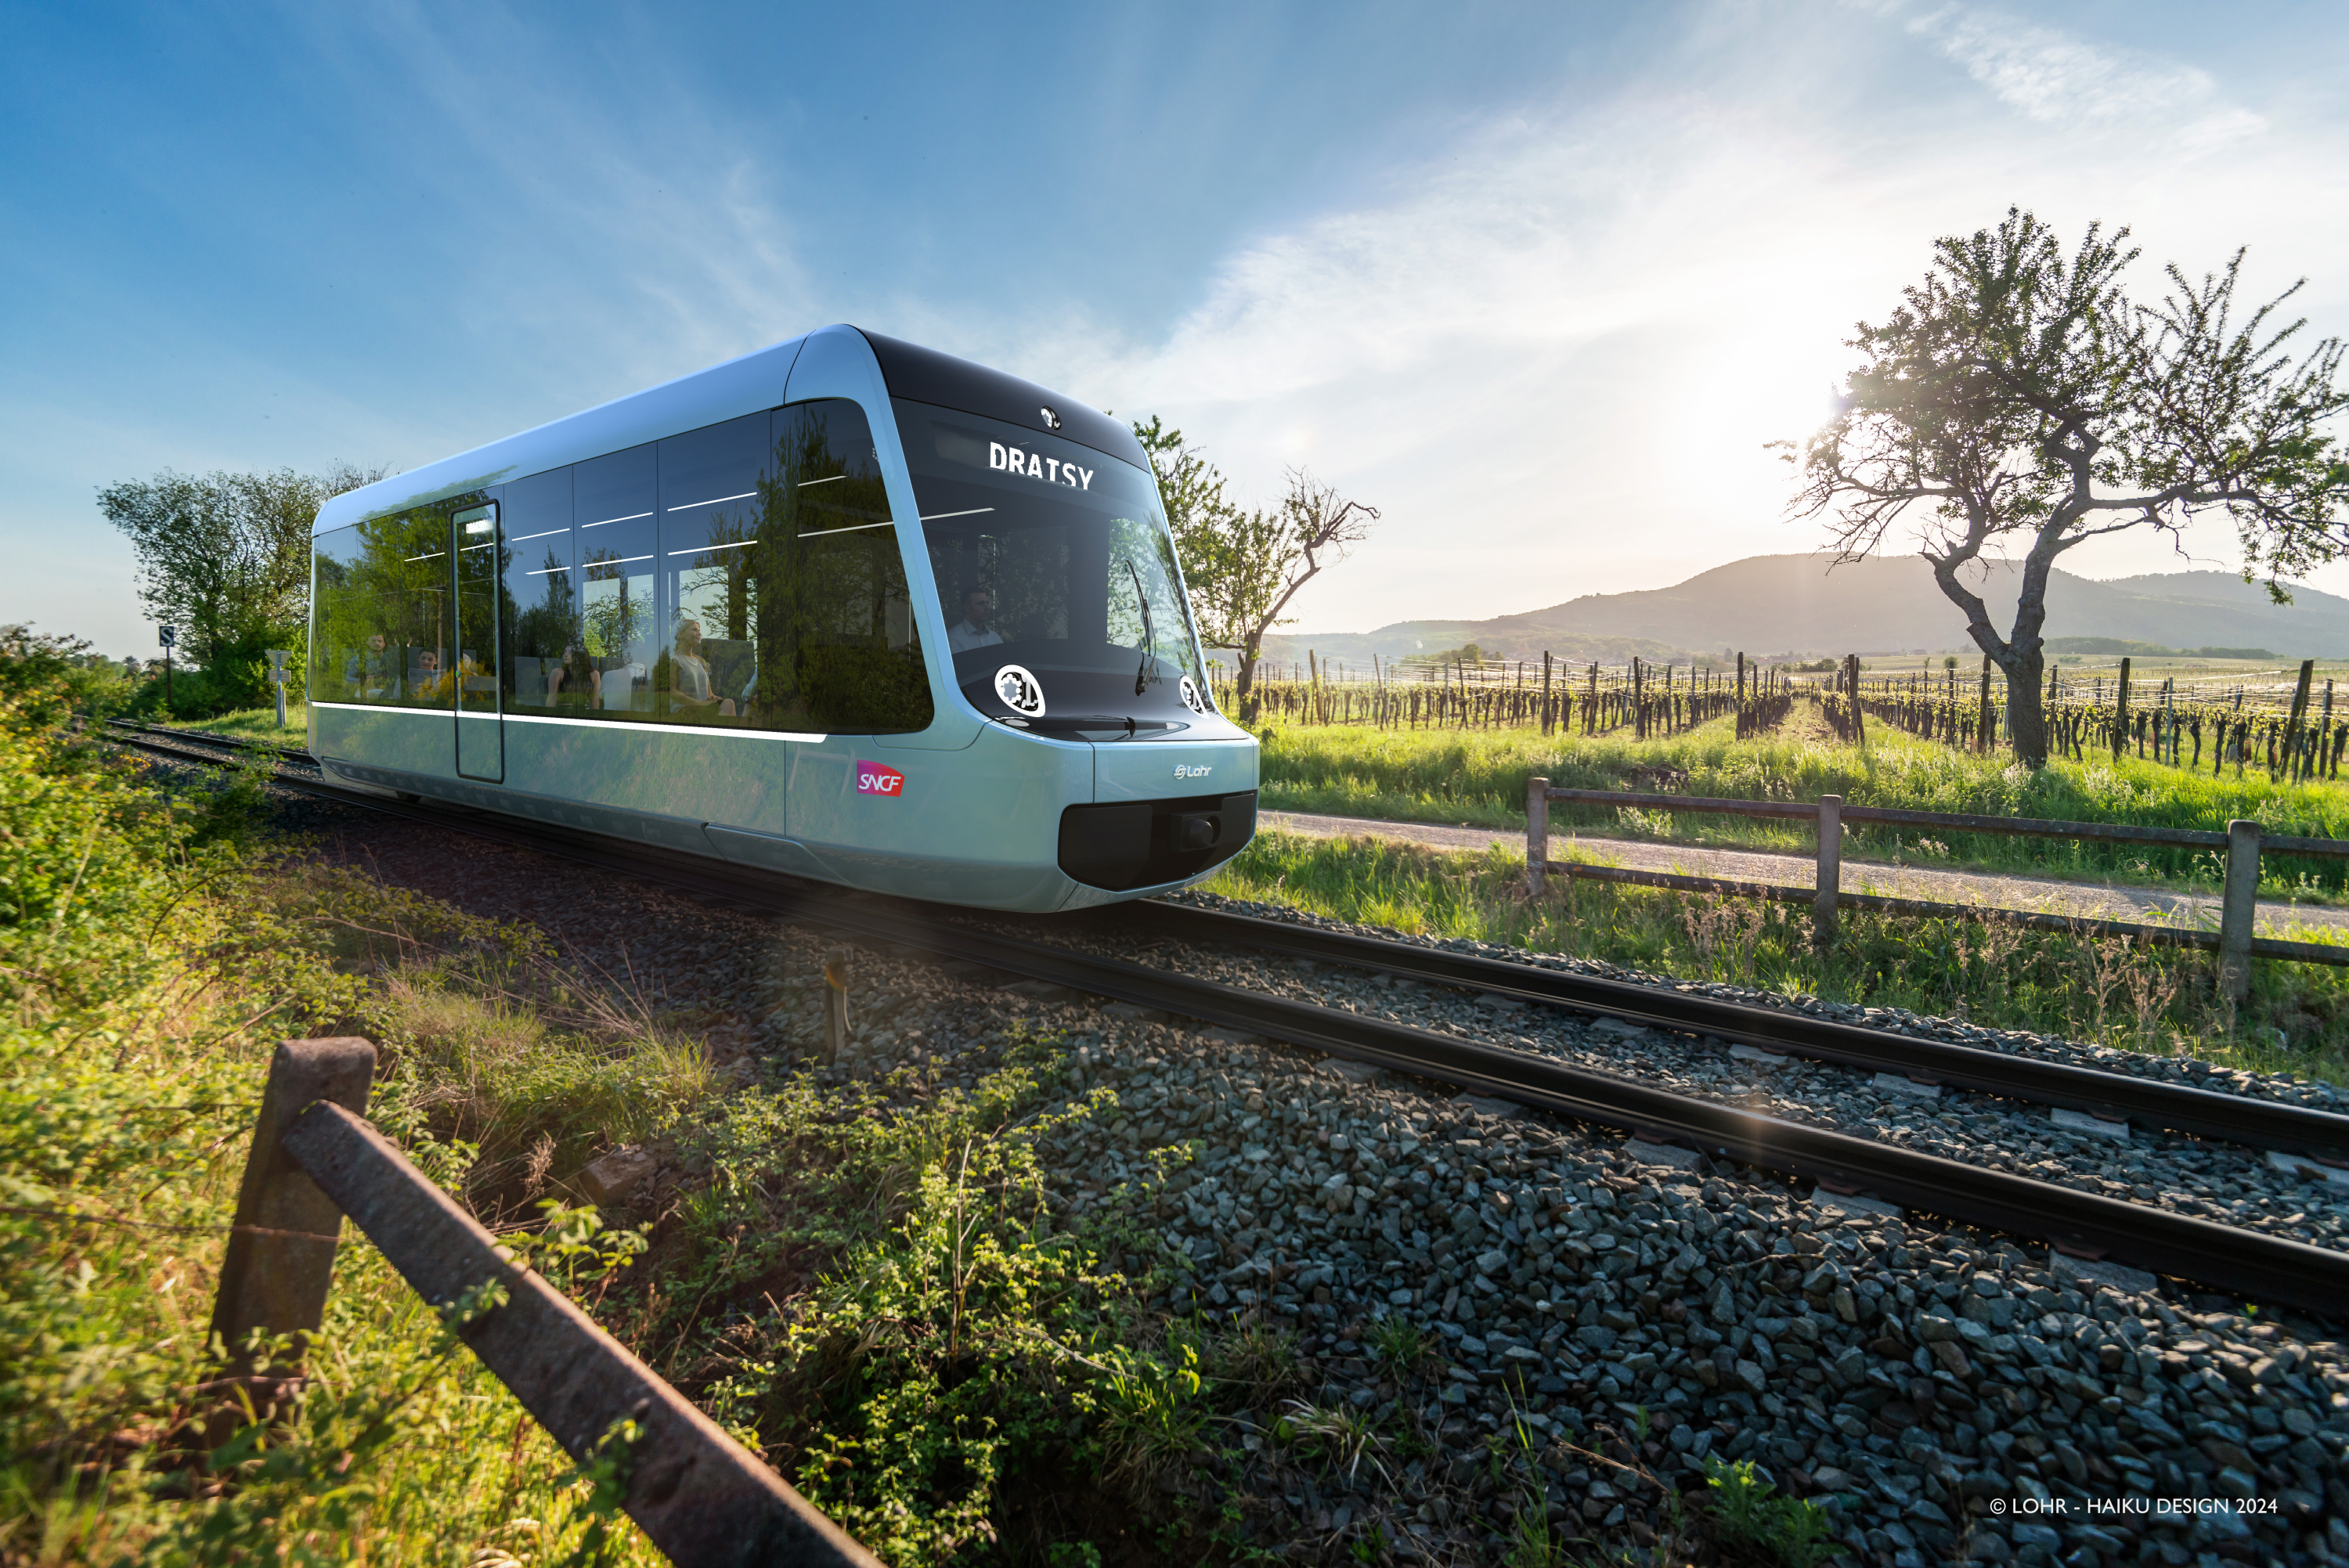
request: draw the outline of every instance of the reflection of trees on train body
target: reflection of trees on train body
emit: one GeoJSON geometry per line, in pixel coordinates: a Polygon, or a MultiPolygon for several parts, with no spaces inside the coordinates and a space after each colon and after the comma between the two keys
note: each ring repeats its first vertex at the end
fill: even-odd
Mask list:
{"type": "MultiPolygon", "coordinates": [[[[679,616],[695,613],[704,634],[753,644],[756,662],[745,717],[764,727],[920,728],[929,722],[931,705],[885,487],[861,411],[817,404],[787,410],[780,417],[772,459],[757,480],[757,513],[712,521],[709,548],[696,556],[675,601],[679,616]]],[[[712,682],[721,681],[715,654],[710,655],[712,682]]]]}
{"type": "Polygon", "coordinates": [[[368,520],[318,543],[313,644],[313,691],[331,700],[437,705],[447,697],[450,568],[449,511],[438,507],[413,513],[368,520]]]}
{"type": "Polygon", "coordinates": [[[516,602],[510,586],[506,593],[506,624],[513,628],[514,648],[509,652],[523,656],[560,658],[566,645],[578,639],[580,633],[577,596],[562,553],[548,548],[543,557],[543,565],[530,576],[541,587],[542,600],[524,608],[516,602]]]}

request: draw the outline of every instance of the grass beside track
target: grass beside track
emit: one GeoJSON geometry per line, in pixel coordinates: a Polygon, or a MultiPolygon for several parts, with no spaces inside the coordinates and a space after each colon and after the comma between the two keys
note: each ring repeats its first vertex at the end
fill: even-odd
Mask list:
{"type": "MultiPolygon", "coordinates": [[[[2216,995],[2213,955],[1980,922],[1844,913],[1838,946],[1827,956],[1812,951],[1808,910],[1797,906],[1558,879],[1539,902],[1525,892],[1522,862],[1506,852],[1446,853],[1387,840],[1307,838],[1268,830],[1224,867],[1206,890],[1231,897],[1285,903],[1338,919],[1438,936],[1471,938],[1617,964],[1683,981],[1706,980],[1969,1020],[1987,1027],[2029,1030],[2154,1054],[2186,1054],[2262,1072],[2298,1072],[2349,1084],[2349,969],[2255,961],[2251,997],[2239,1012],[2216,995]]],[[[2313,941],[2333,934],[2311,930],[2292,934],[2313,941]]]]}
{"type": "MultiPolygon", "coordinates": [[[[1295,1362],[1294,1343],[1193,1329],[1146,1305],[1185,1283],[1145,1216],[1184,1147],[1081,1221],[1054,1216],[1042,1181],[1053,1142],[1114,1097],[1067,1088],[1058,1038],[1014,1029],[947,1070],[901,1066],[874,1083],[772,1070],[719,1073],[698,1016],[660,1011],[608,977],[566,965],[535,929],[499,924],[271,843],[255,769],[167,784],[67,729],[64,685],[0,658],[0,1563],[651,1564],[661,1559],[616,1510],[610,1469],[574,1464],[356,1231],[346,1231],[324,1327],[297,1398],[264,1423],[220,1391],[205,1326],[271,1048],[288,1036],[364,1033],[382,1050],[369,1117],[424,1171],[889,1563],[1097,1563],[1084,1525],[1135,1564],[1216,1560],[1223,1516],[1161,1488],[1170,1472],[1208,1491],[1218,1414],[1261,1399],[1247,1367],[1295,1362]],[[641,1234],[560,1202],[585,1161],[622,1142],[652,1149],[666,1173],[641,1234]]],[[[820,1016],[820,980],[785,985],[794,1020],[820,1016]]]]}
{"type": "MultiPolygon", "coordinates": [[[[2349,781],[2273,786],[2257,768],[2216,778],[2134,758],[2056,761],[2034,773],[2002,756],[1976,757],[1876,726],[1864,746],[1836,743],[1801,705],[1781,734],[1739,742],[1726,718],[1668,738],[1550,737],[1522,731],[1386,731],[1353,727],[1271,727],[1264,735],[1260,803],[1264,809],[1523,830],[1526,779],[1545,775],[1556,787],[1675,792],[1704,797],[1804,801],[1837,792],[1850,804],[1942,812],[2136,824],[2222,831],[2231,818],[2255,819],[2271,834],[2349,838],[2349,781]]],[[[2215,892],[2222,880],[2220,851],[1847,827],[1847,855],[2215,892]]],[[[1807,826],[1719,816],[1557,804],[1550,809],[1555,828],[1702,846],[1810,853],[1814,838],[1807,826]]],[[[2325,861],[2262,856],[2262,895],[2334,903],[2349,893],[2349,861],[2325,861]]]]}
{"type": "Polygon", "coordinates": [[[308,711],[305,704],[289,699],[285,727],[277,727],[274,706],[224,713],[213,717],[147,721],[159,723],[167,722],[175,727],[229,735],[296,748],[307,745],[308,711]]]}

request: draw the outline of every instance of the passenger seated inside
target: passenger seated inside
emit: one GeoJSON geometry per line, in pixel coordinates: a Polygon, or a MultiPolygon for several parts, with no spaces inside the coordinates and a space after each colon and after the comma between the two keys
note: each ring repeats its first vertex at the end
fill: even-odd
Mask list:
{"type": "Polygon", "coordinates": [[[963,620],[948,629],[950,647],[955,654],[1002,644],[1005,638],[990,625],[992,606],[991,593],[983,587],[974,587],[965,593],[963,620]]]}
{"type": "Polygon", "coordinates": [[[440,667],[439,651],[432,649],[420,649],[414,652],[414,664],[410,670],[408,683],[410,695],[417,701],[432,702],[450,695],[449,676],[440,667]]]}
{"type": "Polygon", "coordinates": [[[548,706],[576,706],[595,708],[600,706],[601,676],[593,659],[583,646],[575,643],[566,646],[561,660],[547,673],[548,706]]]}
{"type": "Polygon", "coordinates": [[[352,652],[345,661],[344,678],[351,695],[362,700],[383,700],[397,695],[393,661],[387,649],[387,639],[383,634],[376,634],[369,637],[364,648],[352,652]]]}
{"type": "Polygon", "coordinates": [[[709,663],[703,655],[703,633],[698,622],[686,619],[678,627],[676,649],[670,660],[674,669],[672,695],[681,708],[715,708],[719,715],[730,717],[738,715],[734,699],[717,696],[712,689],[709,663]]]}

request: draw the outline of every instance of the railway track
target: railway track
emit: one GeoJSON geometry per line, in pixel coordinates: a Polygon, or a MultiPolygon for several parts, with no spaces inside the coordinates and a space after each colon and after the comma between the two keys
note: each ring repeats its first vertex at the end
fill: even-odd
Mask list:
{"type": "MultiPolygon", "coordinates": [[[[632,843],[429,803],[399,801],[312,779],[284,777],[287,788],[595,865],[830,929],[1239,1030],[1743,1163],[1808,1179],[1836,1192],[1868,1192],[1902,1206],[2267,1301],[2330,1315],[2349,1296],[2349,1254],[1748,1110],[1510,1048],[1074,949],[1041,937],[1050,920],[971,915],[663,854],[632,843]]],[[[1995,1095],[2135,1119],[2195,1136],[2338,1160],[2349,1154],[2349,1116],[1863,1028],[1754,1006],[1206,910],[1147,903],[1123,906],[1116,917],[1162,939],[1241,947],[1351,966],[1879,1071],[1902,1073],[1995,1095]]],[[[113,738],[148,752],[216,766],[238,749],[293,750],[230,738],[119,729],[113,738]]]]}

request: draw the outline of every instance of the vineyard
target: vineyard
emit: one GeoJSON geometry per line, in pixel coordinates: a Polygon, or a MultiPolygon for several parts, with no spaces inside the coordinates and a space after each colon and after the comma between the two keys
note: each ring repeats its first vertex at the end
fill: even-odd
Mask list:
{"type": "MultiPolygon", "coordinates": [[[[1659,739],[1733,715],[1739,739],[1775,731],[1798,702],[1814,703],[1829,730],[1846,741],[1862,740],[1870,721],[1971,753],[1989,755],[2009,746],[2005,678],[1985,660],[1980,673],[1923,668],[1902,674],[1867,671],[1855,655],[1834,665],[1763,665],[1738,654],[1718,664],[1570,665],[1559,660],[1376,660],[1369,672],[1311,657],[1300,667],[1257,665],[1253,690],[1260,722],[1406,730],[1534,730],[1539,733],[1659,739]]],[[[2051,673],[2044,700],[2052,754],[2080,761],[2125,754],[2190,771],[2258,768],[2288,781],[2335,778],[2349,745],[2349,708],[2336,717],[2333,680],[2315,684],[2313,660],[2301,665],[2296,678],[2166,678],[2133,683],[2129,658],[2112,676],[2051,673]]]]}
{"type": "MultiPolygon", "coordinates": [[[[2052,673],[2044,698],[2052,752],[2076,760],[2125,754],[2190,770],[2259,768],[2287,782],[2335,778],[2349,739],[2349,714],[2335,719],[2333,681],[2315,691],[2313,661],[2303,662],[2292,682],[2185,681],[2170,676],[2147,689],[2132,686],[2129,659],[2122,659],[2116,677],[2063,680],[2060,670],[2052,673]]],[[[1851,658],[1820,694],[1828,725],[1845,739],[1859,739],[1869,717],[1916,736],[1978,753],[1992,752],[2006,744],[2006,684],[1991,665],[1962,682],[1955,670],[1892,676],[1865,674],[1851,658]]]]}
{"type": "Polygon", "coordinates": [[[1785,666],[1764,668],[1738,655],[1734,668],[1631,662],[1623,666],[1574,665],[1545,656],[1542,661],[1452,660],[1377,663],[1369,673],[1314,659],[1302,668],[1258,665],[1252,693],[1263,721],[1410,730],[1535,728],[1544,735],[1570,732],[1593,737],[1628,730],[1634,738],[1662,738],[1734,714],[1740,737],[1763,735],[1785,720],[1798,690],[1797,677],[1785,666]]]}

